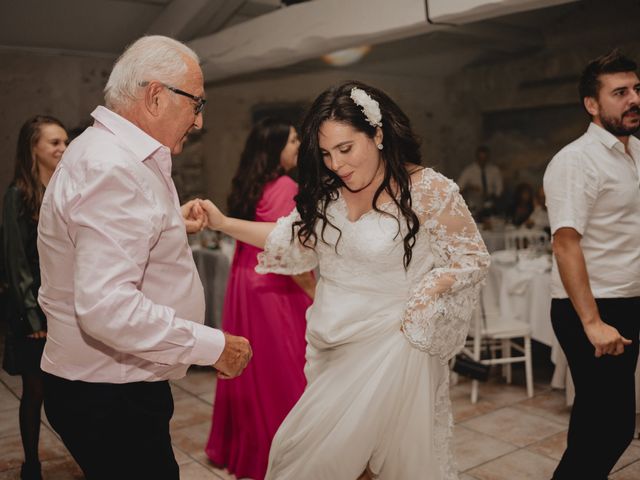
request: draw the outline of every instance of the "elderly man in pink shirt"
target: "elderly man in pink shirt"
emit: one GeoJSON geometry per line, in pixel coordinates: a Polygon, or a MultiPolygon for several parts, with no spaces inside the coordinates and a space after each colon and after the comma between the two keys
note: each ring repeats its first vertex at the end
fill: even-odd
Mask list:
{"type": "Polygon", "coordinates": [[[180,153],[190,131],[202,128],[204,99],[203,77],[196,54],[181,43],[162,36],[148,36],[133,43],[116,62],[105,89],[106,108],[99,105],[92,114],[96,122],[70,145],[48,186],[42,204],[38,234],[42,281],[38,299],[47,317],[49,329],[41,366],[45,373],[45,409],[48,419],[89,479],[179,479],[179,471],[171,446],[169,423],[174,407],[168,380],[183,377],[189,365],[213,365],[221,378],[237,377],[251,358],[251,349],[245,338],[232,336],[204,325],[204,294],[187,241],[185,226],[191,231],[198,230],[206,222],[197,201],[181,207],[171,175],[171,154],[180,153]]]}

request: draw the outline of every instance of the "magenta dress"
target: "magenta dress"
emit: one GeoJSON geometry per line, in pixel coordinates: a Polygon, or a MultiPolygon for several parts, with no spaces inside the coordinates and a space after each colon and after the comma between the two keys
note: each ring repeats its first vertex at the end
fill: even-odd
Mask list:
{"type": "MultiPolygon", "coordinates": [[[[222,326],[227,333],[246,337],[251,343],[254,357],[239,378],[218,381],[214,405],[212,426],[205,452],[214,464],[225,467],[238,478],[246,477],[261,480],[265,476],[271,442],[281,423],[302,394],[306,384],[303,371],[305,360],[305,313],[312,301],[289,276],[274,274],[261,275],[256,273],[257,255],[262,250],[241,242],[237,242],[224,302],[222,326]]],[[[297,184],[288,176],[282,176],[266,185],[256,208],[255,220],[271,222],[289,214],[295,207],[294,197],[297,193],[297,184]]]]}

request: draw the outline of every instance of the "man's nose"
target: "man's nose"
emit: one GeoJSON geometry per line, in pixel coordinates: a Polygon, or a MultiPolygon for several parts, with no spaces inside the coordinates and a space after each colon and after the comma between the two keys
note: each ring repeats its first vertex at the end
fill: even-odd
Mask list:
{"type": "Polygon", "coordinates": [[[193,124],[195,128],[195,129],[199,130],[203,128],[204,119],[203,118],[203,112],[199,112],[196,116],[193,124]]]}

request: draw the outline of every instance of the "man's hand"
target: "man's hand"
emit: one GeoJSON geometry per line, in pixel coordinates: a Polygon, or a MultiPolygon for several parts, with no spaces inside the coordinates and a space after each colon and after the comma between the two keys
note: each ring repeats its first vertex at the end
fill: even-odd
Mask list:
{"type": "Polygon", "coordinates": [[[196,233],[204,229],[207,223],[207,216],[202,207],[200,199],[193,199],[181,206],[181,210],[187,233],[196,233]]]}
{"type": "Polygon", "coordinates": [[[249,342],[246,338],[232,335],[225,333],[225,347],[217,362],[213,366],[218,372],[218,378],[228,379],[236,377],[240,375],[252,357],[252,351],[249,342]]]}
{"type": "Polygon", "coordinates": [[[584,329],[589,340],[595,348],[595,356],[600,357],[607,354],[616,356],[624,353],[624,347],[629,345],[633,342],[621,336],[617,329],[602,321],[598,321],[585,325],[584,329]]]}
{"type": "Polygon", "coordinates": [[[564,227],[558,229],[554,235],[552,244],[562,282],[575,309],[581,321],[588,339],[595,349],[595,356],[600,357],[604,355],[621,355],[624,351],[624,347],[630,345],[631,341],[621,336],[617,329],[606,323],[601,319],[595,299],[591,290],[585,260],[580,243],[582,237],[574,228],[564,227]]]}

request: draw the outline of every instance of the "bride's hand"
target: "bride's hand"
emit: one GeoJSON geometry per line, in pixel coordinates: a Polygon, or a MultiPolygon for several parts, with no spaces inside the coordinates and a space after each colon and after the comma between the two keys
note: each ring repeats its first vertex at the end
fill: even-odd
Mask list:
{"type": "Polygon", "coordinates": [[[207,226],[211,229],[216,230],[220,230],[223,224],[226,217],[218,208],[218,207],[209,200],[205,200],[200,202],[200,204],[204,210],[207,217],[207,226]]]}

